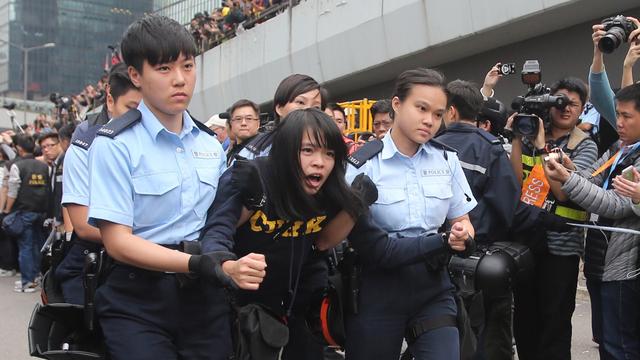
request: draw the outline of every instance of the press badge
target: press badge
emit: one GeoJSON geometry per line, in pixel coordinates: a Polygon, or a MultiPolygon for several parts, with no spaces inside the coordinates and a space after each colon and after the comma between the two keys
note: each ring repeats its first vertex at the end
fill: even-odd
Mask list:
{"type": "Polygon", "coordinates": [[[219,153],[217,152],[208,152],[196,151],[192,151],[194,158],[203,159],[218,159],[219,157],[219,153]]]}

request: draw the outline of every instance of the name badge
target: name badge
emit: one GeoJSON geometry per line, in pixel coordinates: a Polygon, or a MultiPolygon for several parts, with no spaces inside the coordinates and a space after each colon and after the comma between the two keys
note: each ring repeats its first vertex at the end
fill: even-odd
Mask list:
{"type": "Polygon", "coordinates": [[[218,159],[219,157],[219,153],[217,152],[208,152],[196,151],[192,151],[194,158],[205,159],[218,159]]]}
{"type": "Polygon", "coordinates": [[[448,168],[446,169],[422,169],[420,174],[424,177],[437,176],[450,176],[451,174],[450,170],[448,168]]]}

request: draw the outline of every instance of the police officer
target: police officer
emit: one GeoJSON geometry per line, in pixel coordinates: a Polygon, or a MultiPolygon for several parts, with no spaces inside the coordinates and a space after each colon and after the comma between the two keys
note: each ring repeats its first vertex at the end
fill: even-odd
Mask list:
{"type": "Polygon", "coordinates": [[[101,247],[101,237],[98,229],[88,224],[87,219],[89,200],[89,184],[88,151],[99,129],[108,122],[110,118],[119,118],[129,110],[137,106],[141,98],[140,92],[130,81],[126,65],[121,63],[112,67],[109,74],[107,89],[107,100],[100,113],[88,116],[87,120],[79,125],[72,138],[72,144],[65,154],[65,165],[63,173],[63,188],[62,203],[67,210],[74,229],[71,239],[71,245],[67,253],[55,270],[55,278],[61,287],[65,302],[75,304],[82,304],[84,300],[84,292],[82,280],[82,271],[86,254],[93,252],[98,252],[101,247]]]}
{"type": "Polygon", "coordinates": [[[42,221],[48,209],[49,189],[49,167],[44,163],[34,159],[33,153],[35,146],[33,139],[28,135],[22,134],[17,136],[15,142],[18,153],[19,159],[11,165],[8,183],[8,193],[4,213],[8,214],[12,212],[18,217],[23,226],[18,238],[19,262],[21,274],[21,285],[14,289],[18,292],[34,292],[37,287],[36,278],[40,272],[41,248],[44,242],[44,237],[42,226],[42,221]]]}
{"type": "MultiPolygon", "coordinates": [[[[457,157],[448,147],[432,139],[446,110],[447,100],[443,76],[436,71],[422,68],[403,72],[397,79],[392,100],[394,123],[392,128],[382,141],[383,149],[358,169],[349,166],[347,177],[351,181],[359,172],[368,175],[377,186],[379,195],[371,210],[374,221],[399,241],[410,241],[402,238],[423,233],[436,233],[447,219],[452,225],[449,237],[443,237],[442,249],[450,247],[464,250],[466,241],[475,233],[467,215],[476,205],[457,157]]],[[[363,267],[360,292],[359,314],[348,317],[346,352],[347,359],[397,359],[406,334],[411,353],[418,359],[459,359],[459,342],[456,324],[456,305],[453,295],[453,288],[444,264],[428,256],[427,262],[391,271],[385,271],[363,267]]]]}
{"type": "Polygon", "coordinates": [[[99,228],[104,246],[115,263],[104,284],[98,288],[95,299],[98,318],[111,359],[227,359],[231,351],[228,308],[223,291],[212,282],[217,279],[229,280],[216,275],[221,273],[220,260],[208,255],[190,255],[181,251],[180,243],[196,240],[204,223],[207,210],[214,198],[219,177],[225,167],[224,153],[220,144],[204,125],[192,119],[186,111],[194,89],[196,77],[195,58],[196,48],[191,36],[179,23],[166,17],[150,15],[139,19],[128,28],[121,43],[122,52],[132,83],[141,90],[142,100],[138,107],[101,128],[89,151],[90,186],[89,207],[89,223],[99,228]],[[185,284],[176,273],[186,273],[190,271],[201,277],[196,284],[185,284]]]}
{"type": "MultiPolygon", "coordinates": [[[[475,230],[475,239],[479,247],[484,248],[496,241],[508,241],[507,232],[511,227],[514,213],[519,203],[520,190],[509,160],[500,140],[476,126],[476,118],[484,105],[482,95],[475,85],[467,81],[455,80],[448,84],[449,106],[446,116],[447,126],[443,133],[438,136],[438,140],[456,149],[466,178],[478,205],[470,212],[469,216],[475,230]]],[[[483,292],[484,314],[469,313],[473,323],[477,320],[485,322],[484,333],[480,335],[480,343],[478,347],[478,357],[490,359],[512,359],[511,315],[512,295],[508,288],[492,293],[483,292]]]]}
{"type": "MultiPolygon", "coordinates": [[[[323,92],[319,83],[308,75],[298,74],[294,74],[284,78],[278,86],[274,95],[274,106],[275,126],[283,118],[292,111],[298,109],[304,109],[313,107],[323,109],[326,100],[323,96],[323,92]]],[[[269,154],[273,136],[273,131],[258,134],[254,139],[246,143],[245,147],[238,154],[246,159],[251,159],[269,154]]]]}

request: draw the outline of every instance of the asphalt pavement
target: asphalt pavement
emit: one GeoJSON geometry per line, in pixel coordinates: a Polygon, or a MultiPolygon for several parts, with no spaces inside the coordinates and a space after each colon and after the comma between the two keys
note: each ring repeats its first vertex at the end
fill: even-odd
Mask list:
{"type": "MultiPolygon", "coordinates": [[[[14,283],[20,277],[11,277],[7,278],[0,278],[0,360],[16,360],[37,359],[29,356],[27,333],[27,329],[30,316],[35,304],[40,301],[39,292],[27,294],[23,293],[17,293],[13,291],[14,283]]],[[[591,340],[591,317],[589,301],[585,291],[579,291],[576,301],[576,309],[573,316],[573,328],[572,359],[577,360],[587,360],[598,359],[598,353],[597,346],[591,340]]]]}

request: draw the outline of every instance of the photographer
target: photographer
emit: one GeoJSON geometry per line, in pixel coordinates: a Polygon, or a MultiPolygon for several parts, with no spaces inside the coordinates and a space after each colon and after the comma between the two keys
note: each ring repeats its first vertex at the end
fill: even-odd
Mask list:
{"type": "MultiPolygon", "coordinates": [[[[592,36],[592,40],[594,44],[594,53],[589,75],[589,87],[591,92],[590,97],[592,102],[596,109],[607,121],[615,130],[616,126],[616,116],[614,98],[614,93],[608,79],[604,64],[603,53],[599,46],[600,42],[607,34],[605,24],[597,24],[592,26],[593,31],[592,36]]],[[[633,84],[631,68],[635,62],[636,52],[630,49],[624,62],[623,69],[622,87],[633,84]]],[[[635,49],[635,40],[640,34],[640,21],[632,17],[625,18],[636,26],[636,30],[631,31],[627,39],[635,49]]]]}
{"type": "MultiPolygon", "coordinates": [[[[637,305],[640,301],[638,272],[640,236],[626,233],[597,230],[588,230],[585,254],[585,274],[591,299],[594,337],[600,342],[599,350],[601,359],[640,359],[640,340],[639,336],[640,310],[637,305]]],[[[634,84],[620,90],[616,95],[617,126],[620,142],[616,144],[594,163],[578,172],[571,172],[559,163],[552,159],[545,163],[545,171],[551,179],[562,184],[562,189],[571,200],[598,216],[597,221],[599,225],[639,230],[639,224],[632,201],[627,196],[632,192],[621,194],[619,175],[627,173],[629,165],[638,168],[640,164],[640,84],[634,84]]]]}
{"type": "MultiPolygon", "coordinates": [[[[578,230],[563,232],[546,231],[546,248],[535,251],[536,268],[533,281],[517,285],[514,292],[515,307],[514,320],[514,333],[520,359],[569,359],[571,346],[571,318],[574,310],[579,261],[583,251],[583,232],[578,230]]],[[[549,91],[553,95],[565,95],[569,103],[562,109],[554,107],[550,108],[547,124],[538,118],[538,131],[533,139],[518,135],[517,124],[512,125],[517,135],[513,138],[511,163],[522,188],[521,200],[545,209],[554,214],[574,222],[582,222],[588,219],[586,211],[567,199],[561,188],[561,184],[546,177],[542,167],[542,158],[553,148],[563,149],[562,162],[581,171],[591,165],[597,159],[597,145],[584,132],[575,127],[587,99],[587,87],[581,80],[574,78],[565,78],[554,84],[549,91]]],[[[515,113],[508,121],[514,122],[515,113]]]]}

